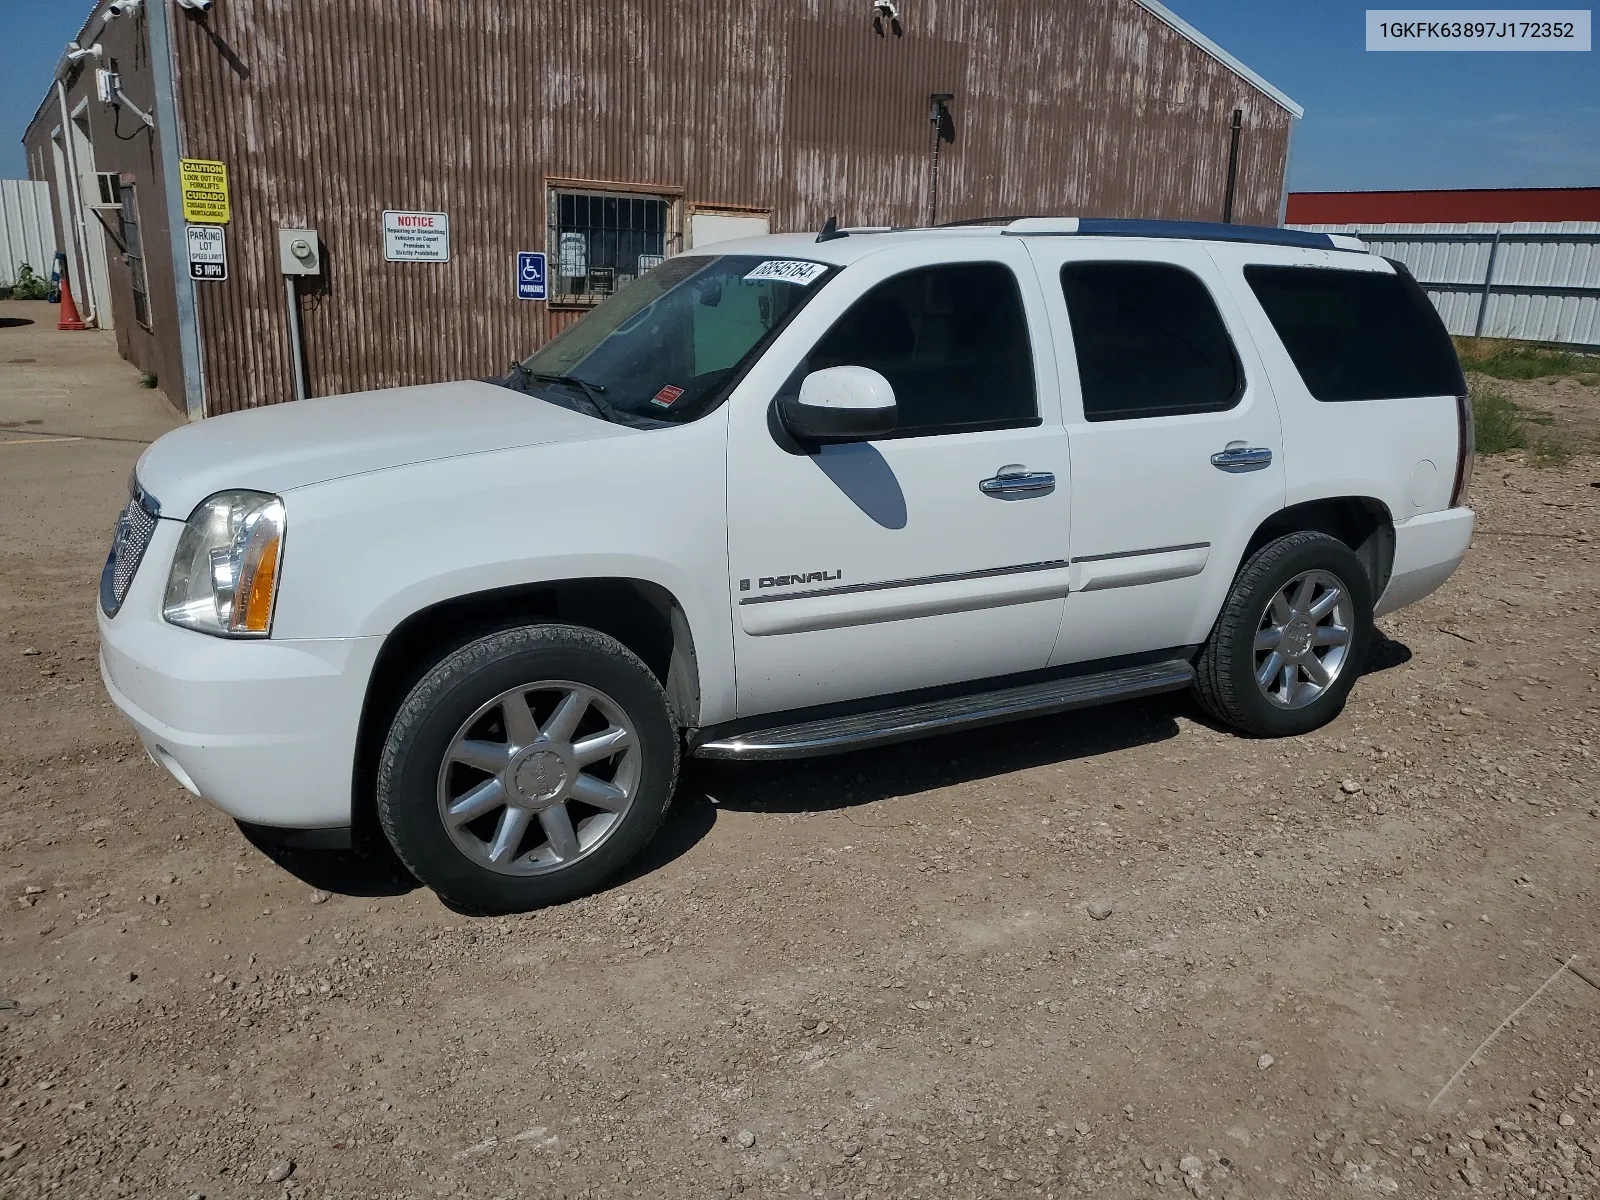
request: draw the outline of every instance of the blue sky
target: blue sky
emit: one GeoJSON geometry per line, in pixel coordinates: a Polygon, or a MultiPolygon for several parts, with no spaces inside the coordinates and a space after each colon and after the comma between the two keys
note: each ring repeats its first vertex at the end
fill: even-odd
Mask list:
{"type": "MultiPolygon", "coordinates": [[[[1600,53],[1367,53],[1364,48],[1364,5],[1335,0],[1168,0],[1169,6],[1308,109],[1296,135],[1291,183],[1295,190],[1455,187],[1600,186],[1600,53]]],[[[90,9],[89,0],[0,0],[0,31],[6,47],[0,78],[0,178],[26,174],[19,138],[50,82],[53,64],[90,9]]]]}

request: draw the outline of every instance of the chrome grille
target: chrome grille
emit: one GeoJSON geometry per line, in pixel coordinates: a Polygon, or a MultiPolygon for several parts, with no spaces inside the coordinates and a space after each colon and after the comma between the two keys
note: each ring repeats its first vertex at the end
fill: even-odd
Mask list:
{"type": "Polygon", "coordinates": [[[118,520],[110,552],[102,573],[100,588],[100,601],[106,616],[114,616],[121,606],[157,525],[157,516],[146,508],[142,493],[136,493],[129,501],[118,520]]]}

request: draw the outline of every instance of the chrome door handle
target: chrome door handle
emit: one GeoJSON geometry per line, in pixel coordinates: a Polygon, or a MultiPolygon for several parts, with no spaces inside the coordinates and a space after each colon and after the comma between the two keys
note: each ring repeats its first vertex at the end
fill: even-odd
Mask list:
{"type": "Polygon", "coordinates": [[[1000,468],[995,476],[980,481],[979,488],[984,495],[1003,500],[1025,499],[1054,492],[1056,482],[1054,474],[1049,472],[1034,472],[1019,464],[1009,464],[1000,468]]]}
{"type": "Polygon", "coordinates": [[[1273,456],[1271,449],[1263,447],[1248,447],[1243,441],[1229,443],[1226,449],[1210,456],[1211,463],[1220,470],[1230,473],[1245,473],[1263,469],[1271,464],[1273,456]]]}

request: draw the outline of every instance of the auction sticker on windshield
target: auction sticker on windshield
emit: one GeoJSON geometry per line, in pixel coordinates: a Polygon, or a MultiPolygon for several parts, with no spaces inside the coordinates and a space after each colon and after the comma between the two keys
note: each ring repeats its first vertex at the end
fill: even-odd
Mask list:
{"type": "Polygon", "coordinates": [[[827,264],[800,260],[769,260],[760,264],[744,276],[746,281],[772,280],[808,286],[828,270],[827,264]]]}
{"type": "Polygon", "coordinates": [[[660,390],[652,399],[652,403],[662,407],[669,407],[685,393],[683,388],[671,384],[663,386],[660,390]]]}

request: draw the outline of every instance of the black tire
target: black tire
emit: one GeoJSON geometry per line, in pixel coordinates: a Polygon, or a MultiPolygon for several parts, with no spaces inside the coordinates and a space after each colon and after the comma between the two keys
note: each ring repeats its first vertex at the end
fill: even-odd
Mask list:
{"type": "Polygon", "coordinates": [[[1251,735],[1266,737],[1294,736],[1319,728],[1338,716],[1363,665],[1373,636],[1373,587],[1361,562],[1345,543],[1322,533],[1302,531],[1283,536],[1261,548],[1240,570],[1209,637],[1197,658],[1194,692],[1199,703],[1210,715],[1251,735]],[[1343,666],[1334,680],[1316,699],[1300,708],[1282,708],[1267,697],[1256,681],[1255,637],[1271,600],[1292,581],[1307,571],[1326,571],[1346,587],[1350,602],[1349,641],[1343,666]]]}
{"type": "Polygon", "coordinates": [[[677,778],[679,739],[664,692],[651,671],[621,643],[592,629],[560,624],[538,624],[497,631],[448,654],[412,689],[392,722],[380,758],[376,786],[378,816],[387,839],[412,873],[451,905],[478,914],[521,912],[568,901],[595,891],[613,877],[650,842],[670,804],[677,778]],[[569,681],[603,693],[634,728],[640,758],[630,803],[603,840],[568,864],[532,876],[502,873],[474,859],[454,841],[441,813],[440,782],[446,754],[464,724],[497,696],[545,680],[569,681]]]}

